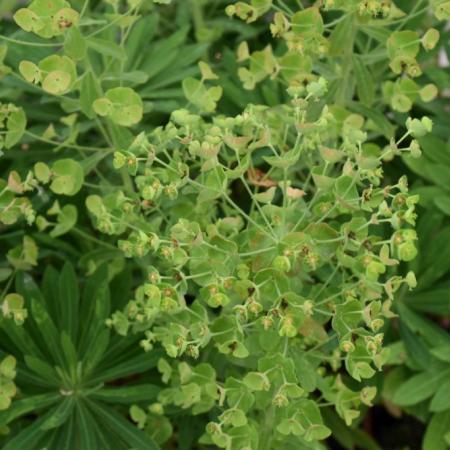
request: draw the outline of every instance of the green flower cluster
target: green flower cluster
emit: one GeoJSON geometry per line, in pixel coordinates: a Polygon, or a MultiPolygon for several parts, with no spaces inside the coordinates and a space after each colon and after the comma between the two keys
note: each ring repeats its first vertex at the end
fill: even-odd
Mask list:
{"type": "MultiPolygon", "coordinates": [[[[145,137],[140,135],[128,149],[115,154],[116,167],[127,166],[135,178],[136,192],[118,192],[109,197],[89,196],[86,202],[94,223],[102,232],[129,236],[118,244],[127,257],[139,258],[148,269],[148,281],[136,291],[136,297],[107,322],[121,334],[143,332],[142,346],[147,352],[162,344],[168,356],[158,366],[168,387],[157,396],[162,406],[174,405],[198,415],[209,411],[217,418],[209,423],[201,441],[232,449],[255,448],[270,428],[273,445],[321,440],[330,434],[320,415],[320,406],[330,401],[348,425],[358,416],[360,404],[370,404],[377,390],[366,382],[350,390],[342,380],[342,367],[355,381],[369,380],[390,357],[383,345],[383,321],[394,316],[390,309],[395,292],[404,284],[414,288],[415,276],[398,277],[395,266],[416,256],[415,207],[419,197],[409,194],[404,176],[394,185],[382,185],[382,160],[387,154],[414,151],[398,142],[383,148],[368,140],[366,119],[341,108],[331,108],[320,102],[327,86],[322,79],[317,83],[326,86],[303,97],[294,94],[289,105],[274,109],[252,106],[236,117],[217,117],[210,121],[184,110],[174,111],[170,123],[145,137]]],[[[428,118],[408,122],[408,133],[414,136],[431,128],[428,118]]]]}

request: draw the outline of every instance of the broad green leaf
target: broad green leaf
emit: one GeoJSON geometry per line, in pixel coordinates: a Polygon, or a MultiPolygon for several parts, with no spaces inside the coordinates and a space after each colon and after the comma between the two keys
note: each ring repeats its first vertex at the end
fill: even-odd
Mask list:
{"type": "Polygon", "coordinates": [[[184,79],[183,82],[183,90],[187,99],[201,110],[207,112],[211,112],[215,110],[218,102],[222,95],[222,88],[218,86],[207,88],[203,82],[191,77],[184,79]]]}
{"type": "Polygon", "coordinates": [[[391,34],[391,35],[387,41],[387,50],[389,58],[393,59],[398,56],[408,58],[415,58],[418,53],[420,49],[420,41],[417,32],[408,30],[402,31],[397,31],[391,34]]]}
{"type": "Polygon", "coordinates": [[[302,36],[307,36],[313,34],[322,34],[324,29],[323,19],[317,7],[310,7],[294,14],[291,20],[291,24],[293,32],[302,36]]]}
{"type": "Polygon", "coordinates": [[[20,62],[19,66],[19,70],[22,75],[25,79],[27,81],[31,83],[38,83],[41,79],[41,75],[39,67],[35,64],[29,61],[24,60],[20,62]]]}
{"type": "Polygon", "coordinates": [[[14,15],[14,19],[19,26],[24,30],[29,32],[31,31],[43,38],[49,38],[63,34],[68,29],[73,26],[78,22],[79,16],[78,12],[71,8],[69,3],[63,0],[54,0],[50,2],[43,0],[35,0],[26,8],[20,8],[14,15]]]}
{"type": "Polygon", "coordinates": [[[51,72],[43,79],[42,86],[44,90],[50,93],[55,95],[60,94],[67,91],[71,81],[71,78],[69,73],[62,71],[57,70],[51,72]]]}
{"type": "Polygon", "coordinates": [[[358,326],[358,325],[362,319],[362,310],[361,303],[357,300],[352,300],[350,299],[341,305],[337,305],[335,315],[332,322],[334,330],[341,336],[345,336],[358,326]]]}
{"type": "Polygon", "coordinates": [[[36,177],[39,181],[43,183],[47,183],[50,179],[51,174],[50,169],[45,163],[41,162],[37,162],[34,166],[34,172],[36,177]]]}
{"type": "Polygon", "coordinates": [[[57,237],[62,235],[66,233],[72,229],[76,225],[78,215],[76,207],[73,205],[64,205],[61,209],[57,216],[57,223],[55,227],[50,231],[49,235],[52,237],[57,237]]]}
{"type": "MultiPolygon", "coordinates": [[[[450,1],[444,1],[442,2],[438,0],[434,6],[434,15],[435,13],[437,19],[440,20],[449,20],[450,18],[450,1]]],[[[430,449],[426,449],[424,450],[428,450],[430,449]]]]}
{"type": "Polygon", "coordinates": [[[131,126],[137,123],[142,119],[143,113],[143,105],[140,96],[130,88],[124,88],[120,87],[111,89],[106,92],[105,97],[95,100],[93,104],[94,111],[99,115],[111,118],[111,120],[119,125],[126,126],[131,126]]]}
{"type": "Polygon", "coordinates": [[[312,62],[311,58],[307,55],[301,55],[296,52],[290,51],[281,57],[279,61],[281,74],[289,83],[294,82],[297,80],[301,80],[308,76],[312,71],[312,62]]]}
{"type": "Polygon", "coordinates": [[[55,95],[61,95],[66,93],[72,89],[77,77],[75,64],[68,56],[51,55],[39,62],[39,68],[41,72],[43,89],[49,93],[55,95]]]}
{"type": "Polygon", "coordinates": [[[8,293],[3,299],[1,307],[3,315],[6,319],[13,319],[16,324],[18,325],[22,325],[28,314],[24,306],[24,299],[21,294],[13,293],[8,293]]]}
{"type": "Polygon", "coordinates": [[[81,188],[84,180],[84,175],[82,167],[78,162],[72,159],[62,159],[55,162],[52,166],[53,179],[50,186],[51,190],[57,194],[71,196],[75,195],[81,188]]]}
{"type": "Polygon", "coordinates": [[[39,249],[35,242],[32,238],[28,236],[24,236],[21,244],[15,247],[8,252],[6,256],[10,264],[14,267],[19,270],[30,270],[32,267],[37,265],[37,260],[39,252],[39,249]]]}
{"type": "Polygon", "coordinates": [[[27,122],[25,113],[22,108],[17,108],[11,111],[6,122],[6,127],[7,131],[5,137],[4,145],[8,149],[12,147],[19,142],[23,135],[25,131],[27,122]]]}

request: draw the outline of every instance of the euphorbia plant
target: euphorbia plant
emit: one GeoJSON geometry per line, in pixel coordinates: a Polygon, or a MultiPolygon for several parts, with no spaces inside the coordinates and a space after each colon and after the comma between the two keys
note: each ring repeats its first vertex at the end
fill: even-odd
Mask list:
{"type": "MultiPolygon", "coordinates": [[[[87,279],[78,280],[72,265],[66,264],[59,274],[51,265],[46,270],[40,287],[27,275],[22,273],[16,276],[17,292],[4,297],[2,307],[5,317],[0,325],[1,345],[2,360],[0,364],[0,424],[2,428],[2,448],[14,450],[30,450],[44,447],[50,449],[127,449],[150,450],[159,448],[156,443],[148,434],[141,432],[126,419],[129,405],[134,402],[148,402],[155,398],[159,390],[158,385],[150,384],[144,375],[157,364],[157,353],[150,357],[139,350],[137,337],[123,338],[113,334],[105,326],[105,320],[110,313],[111,303],[107,265],[103,266],[87,279]],[[28,316],[24,322],[24,308],[28,310],[28,316]]],[[[123,289],[126,284],[126,272],[113,283],[123,289]]],[[[124,301],[127,294],[124,290],[120,295],[124,301]]]]}
{"type": "MultiPolygon", "coordinates": [[[[414,152],[414,141],[404,147],[393,141],[386,149],[368,141],[365,118],[340,108],[330,107],[320,102],[326,91],[326,81],[319,79],[309,84],[303,96],[293,91],[291,103],[275,109],[253,105],[237,117],[218,117],[208,121],[183,109],[173,113],[171,123],[145,137],[140,135],[128,150],[115,153],[116,168],[126,167],[135,178],[136,191],[86,199],[95,225],[108,234],[120,234],[119,246],[127,256],[141,259],[149,278],[123,312],[114,313],[109,323],[121,334],[145,332],[141,345],[147,352],[162,344],[167,354],[158,366],[168,387],[158,397],[163,406],[174,404],[195,414],[210,413],[202,442],[228,448],[277,448],[281,445],[310,445],[327,437],[331,432],[323,423],[319,409],[332,405],[349,426],[359,414],[360,404],[370,404],[377,392],[368,380],[385,364],[389,353],[383,348],[383,321],[393,316],[390,307],[396,291],[403,283],[412,288],[416,282],[412,272],[404,279],[394,273],[396,264],[415,258],[415,205],[419,198],[409,195],[405,177],[393,185],[382,185],[381,161],[389,152],[414,152]]],[[[408,122],[409,132],[413,136],[430,130],[431,122],[425,118],[408,122]]]]}
{"type": "MultiPolygon", "coordinates": [[[[160,68],[144,61],[138,50],[152,15],[138,25],[138,13],[148,13],[148,3],[109,1],[92,8],[88,1],[79,9],[59,0],[50,4],[36,0],[13,16],[21,29],[39,36],[28,42],[10,37],[18,71],[36,99],[36,91],[65,111],[60,123],[32,131],[26,128],[26,106],[4,106],[5,148],[15,146],[25,132],[26,144],[36,142],[64,153],[10,174],[0,187],[1,220],[6,227],[24,218],[55,239],[75,229],[84,202],[96,229],[110,238],[87,237],[110,251],[113,242],[147,280],[136,289],[135,298],[105,321],[121,335],[135,335],[151,360],[162,346],[165,352],[157,367],[166,386],[159,394],[157,403],[133,405],[129,412],[138,427],[156,436],[159,441],[180,439],[172,430],[171,421],[182,436],[186,415],[201,424],[200,443],[229,449],[324,448],[321,442],[333,432],[333,420],[323,420],[333,409],[349,427],[378,394],[371,377],[388,361],[389,353],[383,346],[385,320],[394,316],[391,307],[398,289],[415,287],[415,274],[398,275],[397,266],[416,257],[415,207],[419,197],[409,194],[406,177],[392,181],[384,178],[383,163],[397,155],[420,156],[419,139],[432,130],[431,119],[400,117],[406,130],[397,134],[389,107],[402,114],[411,110],[416,101],[429,102],[438,94],[433,84],[412,81],[420,75],[420,52],[434,49],[440,33],[426,26],[419,33],[402,29],[409,20],[392,1],[326,1],[317,3],[258,0],[232,3],[225,11],[251,23],[260,18],[270,20],[273,45],[254,51],[260,42],[241,43],[237,52],[244,92],[260,86],[268,105],[249,105],[238,115],[222,114],[220,100],[229,84],[205,61],[173,78],[160,68]],[[152,130],[145,118],[152,109],[146,98],[175,97],[168,124],[152,130]],[[16,45],[43,47],[33,60],[21,57],[16,45]],[[181,87],[158,91],[182,80],[181,87]],[[188,101],[179,100],[181,91],[188,101]]],[[[8,254],[10,284],[14,271],[36,267],[37,246],[27,237],[8,254]]],[[[23,320],[25,313],[13,292],[4,303],[9,316],[23,320]]],[[[433,1],[433,9],[438,19],[448,17],[448,2],[433,1]]],[[[175,58],[183,68],[187,65],[180,49],[175,58]]],[[[415,6],[410,15],[426,12],[415,6]]]]}

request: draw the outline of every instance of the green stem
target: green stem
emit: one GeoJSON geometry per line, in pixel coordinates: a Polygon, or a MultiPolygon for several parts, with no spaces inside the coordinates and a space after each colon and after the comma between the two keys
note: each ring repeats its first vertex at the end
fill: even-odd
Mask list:
{"type": "Polygon", "coordinates": [[[274,407],[270,406],[266,411],[264,416],[264,420],[261,427],[262,431],[259,443],[258,450],[270,450],[272,442],[274,423],[274,407]]]}
{"type": "Polygon", "coordinates": [[[15,275],[15,269],[11,274],[1,294],[0,299],[1,300],[3,300],[7,293],[11,285],[15,275]]]}
{"type": "Polygon", "coordinates": [[[101,245],[107,248],[111,249],[118,250],[117,247],[114,246],[106,242],[100,240],[83,231],[77,227],[73,227],[71,231],[72,231],[85,239],[89,240],[96,243],[96,244],[101,245]]]}
{"type": "Polygon", "coordinates": [[[19,40],[8,37],[1,35],[0,34],[0,39],[10,43],[27,46],[36,47],[54,47],[61,46],[64,44],[62,43],[38,43],[19,40]]]}
{"type": "Polygon", "coordinates": [[[27,130],[23,133],[33,138],[42,142],[60,147],[68,148],[85,151],[111,151],[111,148],[103,148],[83,146],[74,144],[71,144],[63,142],[59,142],[49,139],[44,138],[31,132],[27,130]]]}

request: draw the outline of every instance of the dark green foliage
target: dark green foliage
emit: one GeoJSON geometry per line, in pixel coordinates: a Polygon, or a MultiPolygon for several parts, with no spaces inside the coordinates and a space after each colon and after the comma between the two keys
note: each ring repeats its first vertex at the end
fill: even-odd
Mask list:
{"type": "Polygon", "coordinates": [[[87,278],[80,294],[78,281],[72,265],[66,264],[60,273],[50,266],[42,273],[44,277],[41,290],[28,275],[22,273],[16,277],[17,293],[23,297],[25,306],[29,311],[29,316],[23,325],[17,325],[11,321],[3,321],[1,328],[1,351],[15,357],[17,361],[17,376],[15,380],[18,391],[13,405],[7,410],[0,413],[0,424],[11,428],[11,433],[2,448],[6,450],[30,450],[45,447],[51,449],[129,449],[148,450],[159,448],[149,435],[135,428],[124,415],[128,411],[127,405],[155,400],[159,389],[158,385],[148,383],[148,371],[157,364],[158,352],[148,355],[141,353],[134,338],[125,339],[112,335],[104,323],[110,312],[110,290],[106,267],[102,266],[91,277],[87,278]]]}

